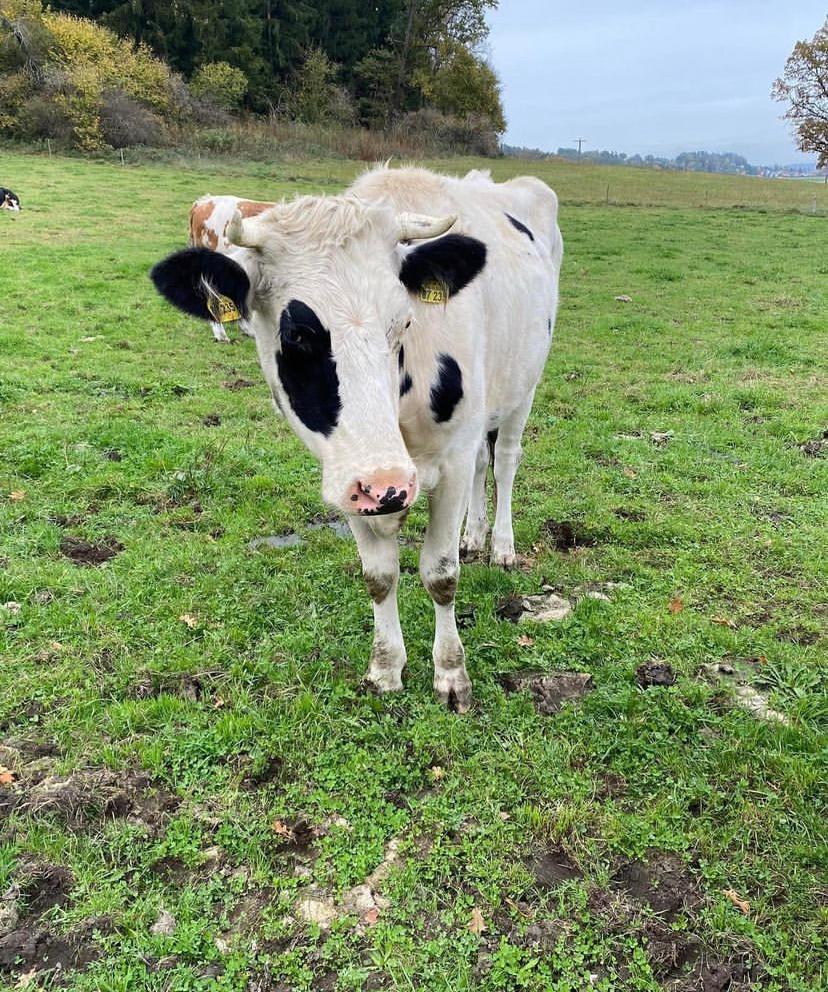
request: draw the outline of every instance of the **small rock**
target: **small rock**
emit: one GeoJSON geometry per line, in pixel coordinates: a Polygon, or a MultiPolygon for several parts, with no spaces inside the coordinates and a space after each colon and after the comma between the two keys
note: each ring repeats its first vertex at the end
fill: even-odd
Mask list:
{"type": "Polygon", "coordinates": [[[177,921],[175,917],[166,910],[162,908],[159,912],[158,916],[150,931],[153,936],[169,936],[175,933],[177,926],[177,921]]]}
{"type": "Polygon", "coordinates": [[[328,929],[337,917],[336,907],[332,899],[328,897],[321,897],[310,895],[306,895],[299,899],[296,905],[296,911],[299,917],[307,922],[316,924],[322,929],[328,929]]]}
{"type": "Polygon", "coordinates": [[[572,603],[554,593],[550,592],[545,594],[526,597],[523,600],[524,614],[520,617],[519,622],[523,623],[527,621],[540,623],[557,622],[567,617],[572,611],[572,603]]]}

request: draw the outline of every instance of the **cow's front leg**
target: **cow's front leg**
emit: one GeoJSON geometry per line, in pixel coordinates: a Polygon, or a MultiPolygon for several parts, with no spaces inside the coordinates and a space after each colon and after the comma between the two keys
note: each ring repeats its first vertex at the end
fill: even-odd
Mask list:
{"type": "Polygon", "coordinates": [[[470,475],[474,465],[453,468],[445,473],[429,498],[430,516],[420,560],[420,572],[423,583],[435,605],[435,637],[433,649],[434,673],[434,690],[441,702],[461,713],[470,709],[472,695],[471,684],[465,665],[465,653],[457,630],[455,616],[455,599],[459,573],[459,540],[461,523],[469,492],[470,475]]]}
{"type": "Polygon", "coordinates": [[[375,630],[370,666],[366,677],[381,693],[402,689],[402,671],[406,663],[406,654],[400,623],[397,600],[397,590],[399,575],[399,553],[396,531],[390,535],[376,534],[365,519],[349,515],[348,521],[356,540],[361,560],[365,583],[373,602],[375,630]]]}

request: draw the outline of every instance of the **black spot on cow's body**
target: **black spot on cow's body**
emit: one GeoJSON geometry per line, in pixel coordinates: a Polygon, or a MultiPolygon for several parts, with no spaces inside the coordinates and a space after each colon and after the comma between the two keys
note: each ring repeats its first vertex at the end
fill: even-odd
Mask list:
{"type": "Polygon", "coordinates": [[[531,230],[524,224],[508,213],[505,213],[505,215],[514,228],[528,237],[532,241],[536,240],[531,230]]]}
{"type": "Polygon", "coordinates": [[[416,293],[426,284],[436,282],[442,286],[450,297],[459,292],[475,278],[485,266],[487,253],[486,245],[476,238],[460,235],[448,235],[424,243],[408,253],[403,260],[399,278],[409,291],[416,293]]]}
{"type": "Polygon", "coordinates": [[[411,376],[405,369],[405,356],[404,347],[400,346],[398,357],[398,365],[400,372],[400,380],[399,393],[400,397],[404,396],[409,392],[412,387],[413,383],[411,376]]]}
{"type": "Polygon", "coordinates": [[[449,355],[442,353],[437,357],[437,377],[430,391],[430,406],[436,423],[444,423],[451,419],[457,405],[463,397],[462,374],[461,370],[454,358],[449,355]]]}
{"type": "Polygon", "coordinates": [[[207,307],[207,301],[210,294],[207,288],[232,300],[242,317],[248,317],[247,297],[250,291],[250,281],[245,271],[237,262],[223,254],[204,248],[188,248],[172,254],[155,265],[149,275],[159,293],[178,308],[191,315],[206,320],[214,320],[207,307]]]}
{"type": "Polygon", "coordinates": [[[293,412],[309,430],[329,436],[336,427],[341,409],[338,375],[332,353],[330,334],[312,309],[300,301],[294,300],[287,305],[280,319],[281,348],[276,355],[278,373],[293,412]]]}

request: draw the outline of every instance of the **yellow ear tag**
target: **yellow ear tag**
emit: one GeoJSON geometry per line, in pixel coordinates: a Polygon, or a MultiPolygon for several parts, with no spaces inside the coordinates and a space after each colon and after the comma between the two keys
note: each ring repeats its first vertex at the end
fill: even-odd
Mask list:
{"type": "Polygon", "coordinates": [[[230,323],[240,320],[241,316],[240,312],[232,300],[228,297],[224,295],[216,293],[210,293],[207,297],[207,308],[214,319],[221,324],[230,323]]]}
{"type": "Polygon", "coordinates": [[[439,282],[433,280],[423,283],[418,292],[418,297],[421,302],[432,304],[440,304],[445,305],[448,301],[449,295],[446,286],[439,282]]]}

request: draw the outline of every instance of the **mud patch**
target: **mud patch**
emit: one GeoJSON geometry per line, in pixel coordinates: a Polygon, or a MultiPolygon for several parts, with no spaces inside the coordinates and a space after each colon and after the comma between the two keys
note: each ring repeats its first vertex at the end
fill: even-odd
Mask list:
{"type": "Polygon", "coordinates": [[[202,418],[202,425],[206,427],[216,427],[221,425],[221,416],[217,413],[210,413],[202,418]]]}
{"type": "Polygon", "coordinates": [[[818,458],[823,458],[828,456],[828,430],[824,430],[819,437],[811,439],[799,445],[799,449],[805,457],[818,458]]]}
{"type": "Polygon", "coordinates": [[[246,388],[251,388],[255,386],[254,382],[241,377],[231,380],[224,380],[221,384],[223,388],[234,392],[246,388]]]}
{"type": "Polygon", "coordinates": [[[154,788],[148,775],[126,772],[116,773],[109,770],[83,770],[64,776],[45,775],[33,781],[25,767],[19,779],[15,784],[17,807],[33,817],[55,816],[76,829],[104,818],[128,818],[145,826],[151,831],[159,827],[179,805],[178,798],[161,789],[154,788]]]}
{"type": "Polygon", "coordinates": [[[646,860],[622,861],[611,878],[613,886],[624,893],[627,898],[640,905],[649,907],[667,921],[673,920],[680,912],[698,909],[702,905],[703,898],[697,881],[679,857],[675,853],[652,850],[647,853],[646,860]]]}
{"type": "Polygon", "coordinates": [[[91,542],[75,535],[68,535],[61,541],[60,550],[63,555],[77,565],[88,566],[100,566],[107,562],[121,552],[125,547],[116,539],[112,538],[96,543],[91,542]]]}
{"type": "Polygon", "coordinates": [[[512,673],[505,676],[499,681],[507,692],[514,692],[528,690],[531,694],[536,711],[542,715],[552,715],[560,711],[565,704],[578,701],[594,688],[593,678],[589,673],[564,671],[550,674],[536,673],[512,673]]]}
{"type": "Polygon", "coordinates": [[[75,881],[72,872],[66,867],[43,861],[32,859],[23,862],[15,874],[15,885],[18,890],[23,912],[27,918],[38,918],[52,908],[64,906],[68,903],[75,881]]]}
{"type": "Polygon", "coordinates": [[[636,670],[636,680],[639,686],[643,688],[673,686],[676,681],[676,676],[672,668],[668,663],[656,660],[651,660],[640,665],[636,670]]]}
{"type": "Polygon", "coordinates": [[[97,937],[112,932],[112,921],[107,917],[92,918],[66,934],[58,935],[45,928],[18,928],[0,939],[0,975],[16,976],[28,973],[56,972],[61,975],[69,971],[80,971],[100,957],[100,950],[97,944],[97,937]]]}
{"type": "Polygon", "coordinates": [[[565,882],[583,877],[581,870],[568,854],[561,847],[558,846],[532,853],[524,862],[527,869],[534,879],[534,886],[541,890],[547,890],[555,888],[565,882]]]}
{"type": "Polygon", "coordinates": [[[550,518],[543,525],[544,532],[551,538],[555,548],[559,551],[566,552],[582,547],[591,547],[597,545],[604,535],[590,530],[580,523],[571,520],[557,521],[550,518]]]}

